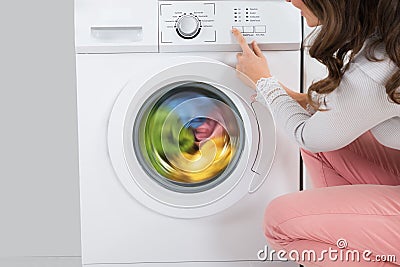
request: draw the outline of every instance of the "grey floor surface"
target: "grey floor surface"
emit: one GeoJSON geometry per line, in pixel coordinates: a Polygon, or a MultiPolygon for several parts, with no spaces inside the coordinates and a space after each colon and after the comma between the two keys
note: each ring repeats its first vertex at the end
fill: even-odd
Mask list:
{"type": "Polygon", "coordinates": [[[9,257],[7,258],[0,258],[0,267],[81,267],[81,257],[9,257]]]}

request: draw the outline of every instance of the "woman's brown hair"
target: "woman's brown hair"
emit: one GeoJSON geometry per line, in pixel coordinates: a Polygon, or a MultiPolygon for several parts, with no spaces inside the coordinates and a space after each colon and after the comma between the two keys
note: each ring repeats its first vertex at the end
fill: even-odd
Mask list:
{"type": "Polygon", "coordinates": [[[315,91],[318,95],[325,95],[335,90],[339,85],[344,74],[349,67],[349,63],[362,48],[367,39],[376,36],[375,41],[370,43],[366,49],[369,59],[375,61],[379,61],[374,56],[373,51],[376,46],[382,43],[385,45],[387,53],[390,58],[399,68],[389,80],[385,86],[387,93],[391,100],[400,105],[400,94],[399,90],[400,84],[400,0],[394,0],[303,0],[304,3],[319,20],[321,28],[318,34],[314,39],[309,51],[311,57],[316,59],[327,67],[328,71],[328,76],[324,79],[317,82],[311,85],[308,91],[308,101],[314,108],[319,108],[320,103],[313,102],[312,97],[315,91]]]}

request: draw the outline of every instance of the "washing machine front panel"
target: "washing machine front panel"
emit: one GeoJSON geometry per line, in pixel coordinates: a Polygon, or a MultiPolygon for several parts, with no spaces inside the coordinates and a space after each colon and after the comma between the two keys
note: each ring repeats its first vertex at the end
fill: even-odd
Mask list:
{"type": "MultiPolygon", "coordinates": [[[[232,66],[236,64],[235,54],[227,51],[241,51],[231,33],[232,26],[244,30],[266,28],[266,33],[243,33],[248,41],[255,39],[266,52],[271,68],[275,70],[278,79],[294,90],[299,87],[301,34],[299,12],[283,1],[274,0],[264,1],[172,1],[178,4],[166,1],[110,0],[76,0],[75,13],[78,90],[78,103],[82,230],[82,264],[115,266],[126,265],[145,266],[186,265],[190,262],[200,266],[213,266],[222,263],[250,266],[256,261],[256,252],[266,245],[261,228],[264,207],[275,197],[298,189],[298,150],[281,134],[276,135],[279,149],[275,153],[275,129],[271,115],[264,107],[250,101],[253,92],[238,79],[234,70],[218,66],[210,67],[210,57],[232,66]],[[211,187],[206,188],[195,182],[193,187],[186,184],[182,188],[196,188],[193,193],[165,187],[145,170],[145,156],[140,160],[134,148],[135,136],[135,123],[141,110],[152,95],[169,86],[187,82],[201,83],[216,88],[217,95],[209,98],[221,100],[239,114],[235,129],[245,132],[236,138],[243,138],[242,147],[237,147],[237,162],[232,158],[226,168],[205,182],[211,187]],[[178,18],[167,18],[174,12],[180,12],[187,8],[198,12],[197,6],[215,2],[216,14],[214,22],[201,18],[204,28],[192,40],[178,37],[175,29],[169,28],[178,18]],[[256,8],[262,22],[234,22],[234,6],[256,8]],[[208,60],[191,59],[174,62],[183,51],[189,56],[202,55],[208,60]],[[163,9],[160,14],[160,4],[173,4],[177,9],[163,9]],[[161,43],[161,35],[174,38],[171,43],[161,43]],[[231,173],[224,178],[223,174],[228,171],[231,165],[231,173]],[[269,175],[271,163],[275,158],[274,165],[269,175]],[[205,38],[216,36],[216,42],[212,39],[205,38]],[[197,218],[188,220],[180,218],[197,218]]],[[[187,31],[190,21],[186,18],[181,26],[183,31],[187,31]]],[[[156,96],[151,102],[162,104],[156,96]]],[[[168,182],[177,181],[163,177],[168,182]]],[[[275,267],[275,263],[264,263],[275,267]]]]}
{"type": "Polygon", "coordinates": [[[235,203],[251,190],[257,189],[263,182],[272,164],[275,151],[275,129],[272,116],[264,111],[262,118],[263,135],[268,137],[269,143],[260,148],[260,125],[250,101],[250,91],[239,79],[235,70],[221,63],[201,61],[186,58],[186,62],[171,67],[157,73],[139,88],[127,84],[117,99],[110,117],[108,142],[111,159],[115,170],[124,186],[136,199],[147,207],[168,216],[184,218],[202,217],[222,211],[235,203]],[[262,165],[263,173],[258,172],[257,165],[262,165]]]}
{"type": "MultiPolygon", "coordinates": [[[[118,107],[115,102],[119,95],[129,98],[135,95],[134,103],[146,101],[151,94],[147,92],[125,93],[128,79],[131,87],[141,91],[148,82],[153,88],[176,82],[172,78],[161,85],[161,81],[150,77],[179,64],[185,69],[184,64],[186,60],[173,63],[178,57],[190,58],[194,54],[167,54],[135,54],[91,55],[83,54],[77,56],[78,78],[78,99],[82,226],[82,263],[94,266],[98,263],[109,263],[111,267],[131,263],[140,266],[139,262],[156,262],[160,264],[182,262],[183,267],[187,261],[202,262],[198,265],[213,266],[211,262],[257,260],[257,250],[264,248],[265,242],[262,232],[263,211],[268,203],[274,198],[285,193],[294,192],[298,189],[298,150],[282,133],[277,135],[277,151],[271,171],[261,187],[253,194],[248,194],[234,205],[211,216],[193,219],[176,219],[171,216],[177,210],[169,210],[168,206],[164,205],[164,212],[169,212],[170,216],[165,216],[148,205],[142,205],[143,201],[137,201],[131,175],[126,187],[121,177],[112,166],[116,158],[110,151],[110,140],[106,134],[111,126],[110,114],[118,107]]],[[[285,76],[278,78],[292,88],[298,87],[298,76],[299,53],[274,52],[267,54],[271,68],[285,70],[285,76]],[[280,66],[279,64],[283,59],[297,63],[292,65],[280,66]]],[[[224,79],[224,83],[219,85],[220,90],[230,97],[240,101],[237,105],[244,123],[251,112],[245,100],[250,100],[254,92],[246,87],[235,86],[237,79],[224,79]],[[246,88],[247,96],[240,90],[246,88]],[[233,93],[234,89],[238,90],[239,94],[233,93]]],[[[197,60],[207,57],[207,62],[213,59],[223,62],[232,62],[236,56],[231,53],[199,53],[197,60]]],[[[118,123],[118,131],[113,141],[120,143],[124,121],[118,123]]],[[[265,107],[258,111],[260,121],[269,114],[265,107]]],[[[121,112],[121,117],[126,118],[127,108],[132,101],[129,99],[121,112]]],[[[185,77],[190,80],[200,80],[199,75],[190,77],[185,77]]],[[[209,79],[204,81],[214,85],[218,81],[209,79]]],[[[270,144],[270,137],[265,136],[266,144],[270,144]]],[[[253,131],[245,124],[246,133],[253,131]]],[[[214,208],[218,208],[218,201],[211,204],[214,208]]],[[[264,264],[275,267],[276,262],[264,264]]],[[[250,155],[257,154],[255,149],[250,155]]],[[[216,71],[209,68],[209,73],[216,71]]],[[[179,209],[185,214],[186,209],[179,209]]],[[[249,262],[242,262],[246,267],[249,262]]],[[[265,151],[271,150],[266,146],[265,151]]],[[[265,123],[260,122],[260,127],[265,123]]],[[[271,126],[266,122],[266,127],[271,126]]]]}

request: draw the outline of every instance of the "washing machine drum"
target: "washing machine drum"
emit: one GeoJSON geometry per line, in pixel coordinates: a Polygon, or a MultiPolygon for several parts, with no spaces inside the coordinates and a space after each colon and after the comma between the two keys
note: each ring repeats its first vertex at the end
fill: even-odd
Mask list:
{"type": "Polygon", "coordinates": [[[239,112],[233,102],[221,91],[209,84],[198,82],[182,82],[161,88],[158,92],[150,97],[136,119],[132,136],[136,155],[149,176],[166,188],[172,190],[180,192],[197,192],[209,189],[224,181],[233,171],[240,157],[244,142],[244,125],[239,112]]]}

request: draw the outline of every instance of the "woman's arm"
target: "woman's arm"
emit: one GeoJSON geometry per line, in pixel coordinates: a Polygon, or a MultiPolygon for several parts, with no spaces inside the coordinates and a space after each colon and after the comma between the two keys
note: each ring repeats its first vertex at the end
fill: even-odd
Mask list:
{"type": "MultiPolygon", "coordinates": [[[[250,48],[241,33],[237,29],[233,29],[233,33],[237,39],[243,51],[242,53],[238,53],[237,56],[238,64],[236,65],[236,69],[247,76],[255,85],[260,78],[267,78],[271,77],[271,75],[267,60],[258,46],[255,42],[252,42],[252,48],[250,48]]],[[[305,94],[295,92],[286,87],[285,85],[281,84],[282,88],[284,88],[287,94],[295,100],[305,109],[307,104],[307,95],[305,94]]]]}
{"type": "Polygon", "coordinates": [[[280,84],[282,87],[290,97],[296,101],[303,109],[306,109],[307,107],[307,102],[308,104],[307,98],[307,94],[303,93],[300,93],[293,91],[284,85],[280,82],[280,84]]]}
{"type": "Polygon", "coordinates": [[[320,152],[337,150],[347,145],[364,133],[392,117],[396,114],[397,106],[387,100],[387,96],[384,90],[384,86],[376,82],[357,67],[356,66],[343,76],[341,83],[338,88],[327,96],[327,111],[323,111],[317,112],[312,116],[301,107],[296,101],[291,98],[277,81],[272,78],[268,79],[265,83],[259,83],[257,89],[257,100],[269,107],[276,121],[286,132],[293,139],[303,148],[312,152],[320,152]]]}
{"type": "Polygon", "coordinates": [[[316,112],[313,116],[304,109],[307,98],[304,94],[296,93],[282,86],[277,80],[272,79],[266,59],[256,44],[252,43],[253,51],[247,44],[240,32],[233,31],[244,52],[238,54],[237,69],[249,77],[257,86],[257,100],[263,103],[269,107],[277,123],[283,127],[288,135],[296,141],[300,147],[313,152],[331,151],[339,149],[349,144],[359,136],[379,124],[391,118],[395,112],[387,99],[383,85],[377,83],[356,66],[344,76],[339,87],[333,92],[328,95],[327,106],[328,111],[316,112]],[[264,77],[271,78],[259,80],[264,77]]]}

